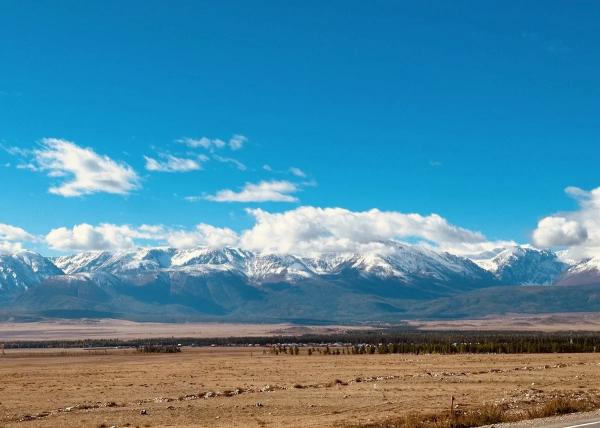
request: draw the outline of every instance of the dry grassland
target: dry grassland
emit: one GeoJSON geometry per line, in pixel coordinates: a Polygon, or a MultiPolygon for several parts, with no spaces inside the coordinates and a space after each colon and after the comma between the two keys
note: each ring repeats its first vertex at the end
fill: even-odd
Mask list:
{"type": "Polygon", "coordinates": [[[68,320],[59,319],[33,322],[0,322],[0,341],[40,341],[63,340],[105,339],[107,338],[125,340],[162,337],[186,337],[203,338],[226,337],[249,337],[283,335],[320,334],[334,334],[354,330],[367,330],[371,327],[361,326],[303,326],[285,323],[271,324],[203,323],[166,323],[136,322],[124,320],[108,319],[68,320]]]}
{"type": "Polygon", "coordinates": [[[494,355],[310,355],[302,348],[299,356],[263,354],[263,348],[184,348],[180,354],[142,354],[130,351],[112,350],[107,354],[91,354],[83,350],[7,351],[0,359],[0,427],[49,427],[72,426],[106,427],[117,426],[247,426],[254,427],[345,426],[393,420],[402,415],[448,413],[451,395],[455,396],[459,412],[499,402],[507,409],[531,409],[559,396],[586,400],[600,397],[600,356],[596,354],[494,355]]]}

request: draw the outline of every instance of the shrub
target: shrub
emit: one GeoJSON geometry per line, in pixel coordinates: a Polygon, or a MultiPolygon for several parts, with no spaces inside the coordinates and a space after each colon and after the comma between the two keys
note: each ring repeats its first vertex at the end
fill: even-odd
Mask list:
{"type": "Polygon", "coordinates": [[[181,352],[181,347],[174,345],[161,345],[151,344],[149,345],[145,345],[137,350],[144,353],[176,353],[181,352]]]}

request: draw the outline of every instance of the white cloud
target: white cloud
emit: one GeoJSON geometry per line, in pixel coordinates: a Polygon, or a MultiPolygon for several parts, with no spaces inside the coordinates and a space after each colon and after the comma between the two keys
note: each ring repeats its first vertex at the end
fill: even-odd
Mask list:
{"type": "Polygon", "coordinates": [[[439,245],[433,245],[423,244],[435,250],[441,250],[452,254],[459,255],[473,259],[480,258],[481,255],[490,251],[500,249],[504,249],[517,246],[527,246],[527,244],[520,244],[511,240],[502,240],[486,241],[488,240],[480,242],[462,242],[442,243],[439,245]]]}
{"type": "Polygon", "coordinates": [[[114,161],[107,156],[99,155],[91,149],[78,146],[72,142],[53,138],[46,138],[41,141],[42,148],[33,151],[34,160],[36,169],[46,171],[49,177],[62,179],[59,184],[50,188],[48,192],[66,197],[70,197],[101,192],[117,194],[127,194],[139,187],[139,178],[135,171],[127,164],[114,161]]]}
{"type": "Polygon", "coordinates": [[[571,186],[565,189],[566,193],[577,200],[579,205],[579,210],[551,215],[541,219],[533,233],[533,242],[542,247],[562,247],[566,249],[562,253],[566,259],[575,260],[600,256],[600,187],[589,191],[571,186]]]}
{"type": "Polygon", "coordinates": [[[533,234],[533,238],[534,244],[543,247],[571,246],[583,243],[588,237],[587,231],[582,224],[574,220],[569,220],[565,217],[549,216],[540,220],[536,229],[533,234]]]}
{"type": "Polygon", "coordinates": [[[143,225],[137,228],[126,225],[102,224],[98,226],[94,226],[84,223],[69,228],[62,227],[51,230],[46,236],[46,241],[49,247],[57,250],[68,251],[115,250],[120,250],[133,248],[139,245],[135,240],[159,240],[164,238],[165,234],[164,229],[160,226],[153,226],[143,225]]]}
{"type": "Polygon", "coordinates": [[[22,228],[2,223],[0,223],[0,254],[10,253],[14,253],[23,249],[22,242],[33,242],[39,239],[22,228]]]}
{"type": "Polygon", "coordinates": [[[235,151],[241,149],[248,139],[244,136],[239,134],[235,134],[228,142],[230,149],[235,151]]]}
{"type": "Polygon", "coordinates": [[[178,142],[186,145],[191,148],[203,148],[207,149],[216,148],[222,148],[226,146],[226,142],[220,139],[210,139],[206,137],[202,137],[200,138],[184,138],[176,140],[178,142]]]}
{"type": "Polygon", "coordinates": [[[220,190],[214,195],[205,196],[205,199],[217,202],[265,202],[269,201],[278,202],[296,202],[298,199],[291,194],[299,192],[299,187],[294,183],[287,181],[262,181],[255,184],[251,183],[247,183],[241,191],[237,192],[228,189],[220,190]]]}
{"type": "Polygon", "coordinates": [[[216,155],[214,155],[213,158],[218,161],[224,163],[229,163],[235,166],[238,170],[243,171],[247,170],[247,169],[246,165],[236,159],[232,158],[224,157],[216,155]]]}
{"type": "Polygon", "coordinates": [[[23,247],[21,243],[17,242],[0,241],[0,255],[5,254],[13,254],[23,250],[23,247]]]}
{"type": "Polygon", "coordinates": [[[27,170],[31,171],[36,172],[40,171],[40,168],[34,164],[30,162],[26,163],[21,163],[16,165],[17,170],[18,169],[27,170]]]}
{"type": "Polygon", "coordinates": [[[431,242],[440,247],[457,247],[461,244],[482,244],[488,241],[483,235],[448,223],[445,219],[435,214],[426,216],[373,209],[368,211],[356,212],[341,208],[321,208],[306,206],[281,213],[272,213],[257,209],[247,210],[256,220],[254,227],[244,232],[241,236],[240,244],[245,248],[266,252],[276,252],[304,254],[327,252],[348,252],[385,249],[388,240],[415,238],[431,242]]]}
{"type": "Polygon", "coordinates": [[[227,142],[221,139],[213,139],[206,137],[194,138],[184,137],[175,141],[192,148],[202,148],[211,150],[216,149],[221,149],[227,146],[234,151],[241,149],[248,139],[244,136],[239,134],[234,134],[227,142]]]}
{"type": "Polygon", "coordinates": [[[590,193],[580,188],[573,186],[569,186],[565,188],[565,193],[575,199],[580,200],[584,200],[589,199],[590,195],[590,193]]]}
{"type": "Polygon", "coordinates": [[[183,158],[178,157],[168,154],[160,154],[162,160],[158,160],[144,155],[146,162],[145,166],[147,170],[161,172],[187,172],[201,169],[201,166],[199,162],[193,159],[183,158]]]}
{"type": "Polygon", "coordinates": [[[206,224],[199,224],[194,231],[187,231],[181,230],[171,232],[167,239],[169,245],[176,248],[189,248],[199,246],[207,246],[213,248],[221,248],[227,246],[233,246],[237,245],[239,239],[237,233],[228,228],[221,228],[206,224]]]}
{"type": "Polygon", "coordinates": [[[272,171],[273,171],[272,167],[268,164],[264,164],[262,167],[263,170],[271,172],[272,171]]]}
{"type": "Polygon", "coordinates": [[[245,249],[266,253],[284,253],[300,255],[313,255],[331,252],[394,252],[394,241],[416,242],[433,249],[447,251],[457,254],[472,254],[502,246],[514,245],[514,242],[490,242],[481,233],[455,226],[437,214],[425,215],[376,210],[352,211],[341,208],[323,208],[305,206],[279,213],[273,213],[258,209],[246,210],[256,220],[253,226],[239,233],[229,228],[216,227],[202,222],[192,229],[168,228],[161,225],[146,225],[138,226],[107,224],[95,226],[83,223],[70,228],[63,227],[51,230],[46,237],[47,246],[60,251],[123,250],[150,245],[167,245],[178,248],[201,246],[216,248],[227,246],[239,246],[245,249]]]}
{"type": "Polygon", "coordinates": [[[24,157],[28,157],[31,155],[31,151],[32,150],[14,146],[8,147],[1,144],[0,143],[0,148],[1,148],[11,155],[14,156],[24,157]]]}
{"type": "Polygon", "coordinates": [[[177,248],[188,248],[196,246],[205,246],[218,248],[225,246],[235,246],[238,241],[238,234],[229,228],[221,228],[205,224],[199,224],[192,230],[170,229],[160,225],[143,225],[136,227],[128,225],[102,224],[95,226],[84,223],[73,226],[72,228],[62,227],[51,230],[45,237],[46,242],[50,248],[62,251],[89,251],[106,250],[113,251],[133,249],[143,245],[168,245],[177,248]]]}
{"type": "Polygon", "coordinates": [[[297,177],[304,178],[306,177],[306,173],[299,168],[295,167],[290,167],[289,170],[291,174],[297,177]]]}
{"type": "Polygon", "coordinates": [[[34,236],[23,229],[22,228],[6,224],[0,223],[0,241],[34,241],[36,240],[35,236],[34,236]]]}

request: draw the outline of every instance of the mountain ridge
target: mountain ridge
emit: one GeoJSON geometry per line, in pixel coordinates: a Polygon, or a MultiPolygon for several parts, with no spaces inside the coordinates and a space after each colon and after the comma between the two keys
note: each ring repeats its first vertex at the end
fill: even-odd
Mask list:
{"type": "MultiPolygon", "coordinates": [[[[420,317],[462,317],[481,312],[484,307],[491,314],[511,307],[510,296],[526,300],[511,305],[525,311],[543,309],[540,304],[525,301],[533,296],[543,301],[543,296],[559,295],[564,299],[564,293],[555,289],[563,285],[580,286],[578,278],[585,272],[587,285],[600,284],[599,266],[589,261],[570,266],[560,261],[554,252],[522,247],[500,249],[472,259],[413,245],[393,243],[388,246],[392,250],[376,253],[331,253],[314,256],[257,253],[235,247],[178,249],[165,247],[147,248],[115,252],[97,251],[50,258],[28,251],[0,257],[0,317],[31,316],[54,317],[108,316],[138,320],[205,320],[270,321],[297,319],[360,321],[388,321],[420,317]],[[526,287],[534,287],[536,292],[526,291],[526,287]]],[[[578,300],[594,287],[575,292],[578,300]]],[[[552,300],[553,308],[560,309],[561,300],[552,300]]],[[[571,309],[577,304],[564,301],[562,305],[571,309]]],[[[595,302],[589,295],[586,301],[595,302]]]]}

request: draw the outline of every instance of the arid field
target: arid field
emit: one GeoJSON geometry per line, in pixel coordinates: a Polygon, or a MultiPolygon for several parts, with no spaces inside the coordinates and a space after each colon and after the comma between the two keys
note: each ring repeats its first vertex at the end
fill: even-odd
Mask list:
{"type": "Polygon", "coordinates": [[[225,337],[256,337],[261,336],[315,334],[331,334],[356,330],[370,330],[370,326],[339,326],[335,325],[321,326],[305,326],[286,323],[272,324],[200,323],[144,323],[113,319],[99,319],[71,320],[59,319],[34,322],[0,322],[0,343],[4,341],[34,341],[67,340],[102,339],[108,338],[121,340],[164,337],[187,337],[202,338],[225,337]]]}
{"type": "MultiPolygon", "coordinates": [[[[48,319],[43,321],[23,322],[0,322],[0,342],[17,341],[32,341],[102,339],[109,338],[122,340],[163,337],[188,337],[201,338],[224,337],[249,337],[285,335],[320,334],[324,335],[354,331],[368,331],[375,327],[367,325],[324,325],[316,326],[285,323],[272,324],[218,323],[214,322],[166,323],[138,322],[114,319],[48,319]]],[[[511,315],[478,319],[469,319],[449,321],[406,321],[396,326],[431,331],[458,331],[462,330],[483,331],[530,331],[535,332],[600,331],[600,313],[577,313],[559,314],[511,315]]]]}
{"type": "Polygon", "coordinates": [[[586,400],[600,397],[600,356],[595,354],[493,355],[341,355],[307,354],[307,348],[300,348],[300,355],[273,354],[264,348],[185,348],[179,354],[144,354],[129,350],[90,351],[78,350],[7,350],[0,358],[0,426],[13,427],[110,426],[287,426],[353,426],[371,422],[380,422],[413,413],[448,413],[452,394],[459,409],[478,408],[485,404],[504,403],[511,409],[528,409],[559,396],[586,400]]]}

